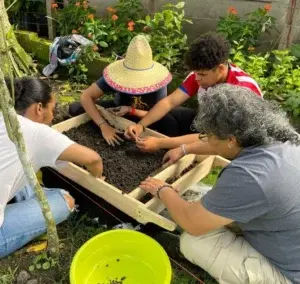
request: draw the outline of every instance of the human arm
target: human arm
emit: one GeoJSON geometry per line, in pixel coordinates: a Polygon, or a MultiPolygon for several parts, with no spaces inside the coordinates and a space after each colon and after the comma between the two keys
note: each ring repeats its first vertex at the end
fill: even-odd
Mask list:
{"type": "Polygon", "coordinates": [[[140,122],[134,125],[129,126],[126,130],[124,135],[128,138],[135,139],[140,136],[144,129],[146,127],[161,119],[163,117],[171,110],[177,106],[180,105],[190,97],[184,92],[180,89],[178,88],[171,94],[154,105],[154,107],[144,116],[140,122]]]}
{"type": "Polygon", "coordinates": [[[130,106],[119,106],[121,107],[108,108],[107,110],[117,116],[122,117],[128,114],[134,116],[141,118],[143,118],[148,112],[148,111],[137,109],[134,108],[130,106]]]}
{"type": "Polygon", "coordinates": [[[97,125],[98,125],[104,138],[109,145],[113,145],[120,143],[117,141],[122,141],[122,140],[117,134],[117,130],[110,126],[101,115],[95,104],[95,100],[98,99],[104,95],[104,93],[102,89],[95,83],[92,84],[92,85],[83,92],[80,98],[80,100],[81,104],[87,113],[95,123],[97,125]]]}
{"type": "Polygon", "coordinates": [[[47,166],[55,168],[57,167],[59,161],[64,161],[73,162],[82,166],[86,166],[89,171],[94,175],[100,178],[103,170],[101,157],[94,151],[86,147],[80,145],[71,140],[65,135],[48,126],[41,124],[36,124],[38,125],[37,129],[33,135],[35,144],[33,147],[33,161],[39,168],[47,166]]]}
{"type": "Polygon", "coordinates": [[[187,154],[204,155],[216,155],[218,154],[215,149],[211,148],[209,144],[209,143],[199,140],[198,138],[198,134],[193,134],[197,136],[197,141],[187,144],[181,144],[182,146],[173,149],[168,151],[164,156],[163,159],[163,163],[168,163],[169,165],[174,163],[185,155],[187,154]]]}
{"type": "Polygon", "coordinates": [[[74,143],[67,148],[59,155],[58,160],[72,162],[81,166],[85,166],[87,169],[93,176],[101,178],[102,177],[103,169],[103,165],[102,160],[98,153],[97,153],[91,149],[81,145],[74,143]]]}
{"type": "Polygon", "coordinates": [[[160,149],[171,149],[176,148],[183,144],[188,144],[194,142],[198,140],[198,134],[190,134],[188,135],[181,136],[175,137],[168,137],[162,138],[150,136],[145,137],[137,139],[136,143],[138,148],[139,148],[143,151],[147,152],[151,152],[156,151],[160,149]]]}
{"type": "MultiPolygon", "coordinates": [[[[173,189],[169,187],[165,187],[160,191],[159,196],[160,198],[167,208],[173,220],[183,229],[190,234],[196,236],[208,233],[208,232],[229,224],[233,222],[233,220],[214,214],[205,209],[200,202],[190,203],[181,198],[177,192],[173,189]]],[[[141,183],[140,187],[151,194],[155,195],[157,188],[165,184],[165,182],[153,178],[149,178],[141,183]]]]}

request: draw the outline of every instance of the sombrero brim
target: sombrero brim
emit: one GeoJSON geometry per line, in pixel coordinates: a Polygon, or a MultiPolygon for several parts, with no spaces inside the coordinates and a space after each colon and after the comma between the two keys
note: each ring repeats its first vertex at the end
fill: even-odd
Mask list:
{"type": "Polygon", "coordinates": [[[153,62],[153,66],[151,68],[144,70],[139,70],[139,71],[128,68],[124,65],[124,58],[123,60],[119,60],[109,65],[104,69],[103,74],[105,80],[109,86],[118,91],[123,93],[140,95],[154,92],[169,84],[172,79],[172,76],[168,69],[162,65],[156,62],[153,62]]]}

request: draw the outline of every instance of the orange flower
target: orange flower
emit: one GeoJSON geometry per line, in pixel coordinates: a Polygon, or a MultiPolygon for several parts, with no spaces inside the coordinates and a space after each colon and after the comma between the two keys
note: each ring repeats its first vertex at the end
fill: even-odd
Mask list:
{"type": "Polygon", "coordinates": [[[248,51],[251,52],[253,52],[255,49],[255,47],[251,46],[249,48],[248,46],[248,51]]]}
{"type": "Polygon", "coordinates": [[[88,2],[87,1],[83,1],[83,7],[85,11],[88,7],[88,2]]]}
{"type": "Polygon", "coordinates": [[[53,9],[56,9],[58,6],[58,4],[56,3],[54,3],[51,5],[53,9]]]}
{"type": "Polygon", "coordinates": [[[92,38],[93,34],[92,36],[92,33],[89,33],[88,36],[88,38],[92,38]]]}
{"type": "Polygon", "coordinates": [[[81,3],[80,5],[80,2],[76,2],[75,5],[75,6],[80,7],[81,3]]]}
{"type": "Polygon", "coordinates": [[[134,31],[134,27],[132,26],[128,26],[127,30],[128,29],[130,31],[134,31]]]}
{"type": "Polygon", "coordinates": [[[237,15],[237,10],[233,7],[229,7],[228,9],[228,13],[233,15],[237,15]]]}
{"type": "Polygon", "coordinates": [[[135,22],[133,21],[132,21],[128,22],[128,24],[129,28],[130,26],[134,26],[135,24],[135,22]]]}
{"type": "Polygon", "coordinates": [[[92,48],[93,51],[98,51],[99,49],[97,45],[93,45],[92,48]]]}
{"type": "Polygon", "coordinates": [[[94,19],[94,14],[90,14],[86,17],[89,19],[94,19]]]}
{"type": "Polygon", "coordinates": [[[114,22],[115,21],[119,18],[118,17],[115,13],[114,16],[113,14],[111,18],[114,22]]]}
{"type": "Polygon", "coordinates": [[[271,4],[267,4],[264,6],[264,10],[268,12],[270,11],[272,7],[271,4]]]}
{"type": "Polygon", "coordinates": [[[109,13],[113,13],[113,14],[117,12],[117,10],[111,7],[108,7],[107,10],[109,13]]]}
{"type": "Polygon", "coordinates": [[[72,34],[78,34],[78,31],[75,29],[73,29],[72,32],[72,34]]]}

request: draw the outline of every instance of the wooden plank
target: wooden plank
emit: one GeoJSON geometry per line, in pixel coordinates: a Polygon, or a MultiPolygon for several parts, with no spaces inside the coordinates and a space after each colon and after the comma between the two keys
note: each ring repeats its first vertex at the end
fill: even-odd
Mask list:
{"type": "Polygon", "coordinates": [[[215,156],[215,158],[214,162],[213,167],[221,167],[223,168],[227,166],[230,162],[230,161],[220,156],[215,156]]]}
{"type": "Polygon", "coordinates": [[[89,121],[90,121],[90,117],[85,113],[80,115],[69,119],[57,124],[53,125],[52,128],[60,132],[61,133],[65,131],[67,131],[71,129],[79,126],[89,121]]]}
{"type": "Polygon", "coordinates": [[[52,14],[52,1],[50,0],[46,0],[46,7],[47,17],[48,33],[48,38],[51,40],[53,40],[55,36],[55,28],[53,19],[52,14]]]}
{"type": "Polygon", "coordinates": [[[100,179],[94,177],[88,173],[88,172],[72,163],[68,163],[67,165],[58,169],[60,173],[78,184],[82,186],[96,195],[104,199],[111,204],[128,215],[135,219],[140,223],[145,224],[151,222],[160,226],[168,230],[174,230],[176,227],[175,223],[151,211],[145,207],[142,203],[126,194],[123,194],[121,190],[120,190],[100,179]]]}
{"type": "MultiPolygon", "coordinates": [[[[192,186],[208,175],[211,169],[214,162],[215,158],[214,156],[210,156],[204,160],[199,164],[176,181],[172,184],[179,192],[181,196],[184,193],[192,186]]],[[[161,200],[157,198],[153,198],[144,205],[149,209],[158,213],[165,209],[165,206],[161,200]]]]}

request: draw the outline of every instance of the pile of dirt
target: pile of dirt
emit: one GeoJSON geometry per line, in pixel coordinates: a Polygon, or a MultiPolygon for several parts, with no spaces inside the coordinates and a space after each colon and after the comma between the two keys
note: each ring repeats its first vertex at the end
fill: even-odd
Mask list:
{"type": "Polygon", "coordinates": [[[165,151],[163,150],[153,153],[141,153],[132,141],[125,140],[118,146],[113,147],[108,145],[102,136],[99,128],[92,122],[88,122],[88,123],[72,129],[64,133],[66,135],[75,142],[88,147],[99,153],[103,160],[104,170],[103,174],[106,178],[106,182],[110,183],[123,191],[127,193],[134,189],[146,178],[154,171],[161,166],[162,161],[165,151]]]}

